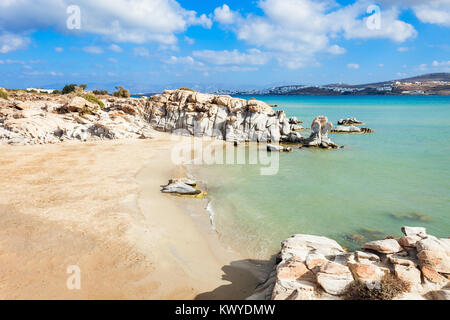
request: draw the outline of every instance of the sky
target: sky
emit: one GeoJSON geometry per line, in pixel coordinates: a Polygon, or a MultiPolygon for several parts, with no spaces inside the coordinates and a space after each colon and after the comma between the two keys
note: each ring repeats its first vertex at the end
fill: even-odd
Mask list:
{"type": "Polygon", "coordinates": [[[195,89],[209,91],[219,89],[253,89],[294,84],[317,85],[335,83],[361,84],[403,78],[427,73],[450,72],[450,0],[341,0],[210,0],[206,1],[176,0],[0,0],[0,87],[15,88],[46,88],[59,89],[69,83],[88,84],[88,89],[111,89],[121,84],[135,93],[153,92],[185,86],[195,89]]]}

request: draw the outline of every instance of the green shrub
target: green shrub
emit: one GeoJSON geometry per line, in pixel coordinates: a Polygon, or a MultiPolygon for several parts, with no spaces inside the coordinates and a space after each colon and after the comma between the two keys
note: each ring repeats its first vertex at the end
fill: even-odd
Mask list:
{"type": "Polygon", "coordinates": [[[62,90],[62,94],[68,94],[74,92],[77,86],[76,84],[71,84],[64,86],[64,88],[62,90]]]}
{"type": "Polygon", "coordinates": [[[0,98],[7,99],[8,99],[8,95],[7,92],[6,92],[2,90],[0,90],[0,98]]]}
{"type": "Polygon", "coordinates": [[[76,84],[69,84],[64,87],[62,91],[62,94],[68,94],[74,92],[80,93],[84,91],[87,87],[87,85],[85,84],[78,85],[76,84]]]}
{"type": "Polygon", "coordinates": [[[63,93],[59,90],[53,90],[52,94],[56,94],[54,95],[58,94],[60,94],[63,93]]]}
{"type": "Polygon", "coordinates": [[[95,90],[94,89],[93,94],[98,95],[107,95],[109,94],[107,90],[95,90]]]}
{"type": "Polygon", "coordinates": [[[378,286],[370,287],[366,284],[360,281],[355,281],[347,287],[344,297],[347,300],[391,300],[401,294],[410,291],[410,285],[404,281],[399,279],[392,275],[390,274],[384,276],[378,286]]]}
{"type": "Polygon", "coordinates": [[[84,97],[83,98],[88,101],[94,103],[98,104],[101,109],[103,109],[105,107],[104,103],[95,96],[96,95],[90,94],[86,94],[82,96],[84,97]]]}
{"type": "Polygon", "coordinates": [[[117,91],[113,93],[114,96],[124,98],[129,98],[130,96],[130,94],[128,90],[123,88],[122,86],[116,86],[117,91]]]}
{"type": "Polygon", "coordinates": [[[195,90],[185,87],[181,87],[183,88],[179,88],[178,90],[183,90],[188,91],[195,92],[195,90]]]}

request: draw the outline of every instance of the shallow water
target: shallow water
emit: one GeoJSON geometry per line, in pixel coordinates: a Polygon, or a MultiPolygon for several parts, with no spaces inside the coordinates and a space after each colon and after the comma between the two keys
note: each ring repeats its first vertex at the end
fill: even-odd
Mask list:
{"type": "Polygon", "coordinates": [[[277,104],[289,116],[297,116],[307,128],[317,115],[326,115],[335,125],[340,118],[354,117],[366,123],[365,127],[373,128],[376,133],[363,135],[331,134],[332,141],[340,145],[344,145],[346,149],[332,150],[300,149],[288,154],[280,153],[279,172],[275,176],[260,176],[260,167],[256,165],[213,165],[194,168],[195,173],[208,182],[214,226],[224,240],[249,257],[266,258],[278,250],[280,241],[296,233],[316,234],[331,237],[347,248],[355,248],[365,241],[389,235],[400,235],[401,225],[425,226],[432,235],[450,237],[450,170],[449,166],[450,150],[450,96],[321,96],[317,97],[293,96],[262,96],[256,98],[271,104],[277,104]]]}

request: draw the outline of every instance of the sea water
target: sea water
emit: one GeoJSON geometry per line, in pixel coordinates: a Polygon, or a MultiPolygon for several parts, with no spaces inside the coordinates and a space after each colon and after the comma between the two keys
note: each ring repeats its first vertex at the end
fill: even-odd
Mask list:
{"type": "MultiPolygon", "coordinates": [[[[368,240],[381,239],[387,235],[399,236],[401,226],[425,226],[430,234],[442,237],[450,237],[450,97],[446,96],[261,96],[255,97],[284,110],[288,117],[296,116],[307,128],[316,116],[325,114],[335,125],[340,118],[355,117],[375,131],[371,134],[330,134],[332,141],[346,148],[335,150],[311,149],[295,149],[293,153],[280,153],[279,168],[277,175],[261,175],[259,166],[250,164],[238,165],[205,165],[194,168],[196,175],[207,182],[210,200],[209,209],[212,214],[213,224],[221,238],[237,250],[251,258],[266,258],[277,252],[283,239],[298,233],[326,236],[336,240],[345,247],[355,249],[368,240]]],[[[301,132],[306,137],[309,132],[301,132]]]]}

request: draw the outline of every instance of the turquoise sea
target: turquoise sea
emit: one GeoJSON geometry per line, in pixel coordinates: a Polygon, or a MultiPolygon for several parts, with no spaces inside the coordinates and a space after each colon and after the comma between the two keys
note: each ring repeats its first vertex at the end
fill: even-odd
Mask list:
{"type": "Polygon", "coordinates": [[[214,226],[222,239],[249,257],[266,258],[279,250],[280,241],[296,233],[316,234],[331,237],[347,248],[358,248],[364,241],[379,239],[385,235],[400,235],[401,225],[425,226],[432,235],[450,237],[450,96],[260,96],[255,98],[271,104],[276,104],[285,111],[288,117],[295,116],[308,127],[316,116],[325,114],[335,125],[340,118],[354,117],[366,123],[365,127],[375,129],[374,134],[356,135],[331,134],[332,141],[346,148],[337,150],[297,149],[292,153],[280,153],[279,173],[272,176],[262,176],[258,165],[211,165],[193,169],[207,183],[214,226]]]}

